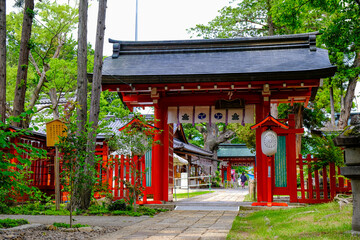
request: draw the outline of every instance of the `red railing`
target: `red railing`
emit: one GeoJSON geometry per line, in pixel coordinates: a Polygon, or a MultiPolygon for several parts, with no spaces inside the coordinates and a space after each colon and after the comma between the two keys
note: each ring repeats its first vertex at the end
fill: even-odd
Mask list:
{"type": "Polygon", "coordinates": [[[297,162],[298,194],[298,202],[303,203],[323,203],[328,202],[333,200],[337,193],[351,193],[351,182],[340,175],[340,168],[336,166],[332,163],[319,169],[314,170],[313,165],[318,161],[317,158],[313,158],[309,155],[303,159],[301,154],[297,160],[297,162]]]}
{"type": "MultiPolygon", "coordinates": [[[[108,190],[112,193],[114,200],[121,199],[127,199],[129,196],[129,189],[127,189],[125,182],[129,182],[133,186],[138,187],[140,186],[144,189],[142,199],[143,203],[147,202],[146,185],[145,160],[145,156],[140,157],[134,156],[133,158],[117,155],[110,157],[108,167],[106,171],[107,175],[104,179],[106,179],[108,183],[108,190]]],[[[139,201],[139,199],[136,200],[139,201]]]]}

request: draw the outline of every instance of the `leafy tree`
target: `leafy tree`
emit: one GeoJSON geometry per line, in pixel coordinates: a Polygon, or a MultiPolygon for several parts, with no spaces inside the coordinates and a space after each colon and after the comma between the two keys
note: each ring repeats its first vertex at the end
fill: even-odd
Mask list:
{"type": "MultiPolygon", "coordinates": [[[[99,6],[96,39],[94,58],[94,65],[92,83],[91,100],[89,116],[89,124],[91,125],[91,129],[88,129],[88,137],[87,148],[89,152],[93,151],[95,150],[96,134],[96,130],[98,127],[100,107],[101,82],[102,76],[103,54],[104,37],[105,29],[105,21],[107,4],[107,0],[99,0],[99,6]]],[[[86,186],[85,190],[81,196],[81,201],[82,205],[79,207],[82,209],[86,209],[90,206],[91,192],[91,188],[86,186]]],[[[85,161],[93,167],[95,163],[93,155],[89,155],[85,161]]],[[[89,174],[93,174],[90,171],[89,174]]]]}
{"type": "Polygon", "coordinates": [[[337,65],[338,70],[335,76],[330,79],[330,96],[332,96],[332,89],[340,88],[341,103],[342,103],[338,128],[343,129],[347,124],[353,103],[355,87],[359,77],[360,69],[360,30],[359,26],[360,22],[360,6],[359,1],[343,0],[344,1],[334,0],[324,0],[326,1],[314,0],[309,1],[303,0],[287,0],[283,1],[276,1],[276,8],[274,11],[274,17],[275,21],[280,22],[290,29],[296,29],[303,26],[303,21],[297,21],[300,19],[306,19],[310,11],[322,11],[322,16],[316,21],[325,23],[315,29],[321,31],[320,42],[329,50],[331,62],[337,65]]]}
{"type": "Polygon", "coordinates": [[[192,142],[199,146],[203,146],[204,149],[212,152],[216,155],[217,149],[220,144],[229,140],[236,134],[224,124],[219,123],[217,124],[204,123],[202,124],[195,124],[195,128],[190,124],[186,124],[184,128],[185,134],[191,138],[190,142],[192,142]]]}
{"type": "MultiPolygon", "coordinates": [[[[80,203],[76,201],[82,201],[81,194],[89,189],[92,193],[96,182],[96,174],[95,164],[90,164],[86,161],[89,155],[93,155],[95,163],[98,163],[100,159],[95,156],[95,151],[87,151],[89,150],[83,147],[87,145],[88,139],[87,131],[82,131],[77,128],[76,121],[71,121],[66,124],[66,136],[62,137],[59,137],[59,141],[57,145],[62,156],[62,163],[61,182],[64,187],[63,191],[68,192],[70,202],[68,206],[70,213],[70,228],[72,224],[72,213],[75,207],[81,206],[85,203],[80,203]]],[[[90,125],[85,125],[86,129],[90,128],[90,125]]]]}
{"type": "Polygon", "coordinates": [[[203,147],[204,145],[204,141],[203,136],[198,130],[196,127],[189,123],[187,124],[183,124],[183,127],[185,135],[190,143],[195,145],[199,147],[203,147]]]}
{"type": "MultiPolygon", "coordinates": [[[[109,142],[108,142],[110,149],[114,149],[119,155],[130,156],[130,160],[128,161],[129,167],[128,171],[134,181],[134,185],[130,181],[122,180],[129,192],[129,196],[127,200],[129,204],[134,206],[136,212],[136,202],[144,190],[142,185],[144,172],[139,171],[138,166],[138,159],[145,155],[145,153],[151,150],[154,144],[160,144],[154,141],[154,135],[158,134],[159,130],[151,127],[149,123],[144,117],[140,116],[135,116],[134,118],[136,121],[132,124],[128,126],[120,132],[116,134],[109,136],[109,142]]],[[[115,161],[119,161],[119,159],[115,159],[115,161]]]]}
{"type": "Polygon", "coordinates": [[[229,127],[230,128],[236,133],[237,139],[239,143],[245,143],[248,149],[249,147],[250,151],[255,152],[256,146],[256,138],[255,131],[254,131],[249,128],[253,125],[251,124],[245,124],[245,126],[243,126],[240,124],[230,124],[229,127]]]}
{"type": "MultiPolygon", "coordinates": [[[[55,118],[59,116],[58,109],[58,104],[60,96],[64,97],[69,92],[74,92],[74,83],[77,75],[72,72],[76,69],[74,63],[76,56],[75,48],[76,42],[72,39],[71,32],[74,29],[78,19],[76,9],[66,4],[62,5],[45,0],[36,4],[35,9],[37,15],[33,17],[35,20],[32,27],[32,37],[30,41],[31,50],[29,54],[30,64],[28,68],[28,80],[26,85],[27,91],[24,98],[26,102],[25,108],[32,109],[38,101],[40,96],[48,95],[52,103],[37,109],[37,113],[47,108],[54,112],[55,118]]],[[[19,52],[20,32],[22,28],[21,21],[22,13],[16,13],[12,12],[7,17],[8,30],[7,33],[9,52],[8,50],[9,82],[8,101],[16,101],[13,96],[15,87],[12,82],[13,76],[13,67],[16,63],[19,56],[16,52],[19,52]]],[[[32,115],[28,115],[21,125],[27,126],[29,125],[32,115]]]]}
{"type": "Polygon", "coordinates": [[[230,1],[231,5],[223,7],[219,12],[219,16],[216,17],[206,25],[199,24],[192,28],[188,29],[188,32],[198,37],[209,38],[225,38],[244,37],[257,36],[272,35],[277,32],[279,27],[276,26],[272,20],[272,17],[270,13],[272,2],[271,0],[264,0],[254,1],[250,0],[236,1],[230,1]]]}

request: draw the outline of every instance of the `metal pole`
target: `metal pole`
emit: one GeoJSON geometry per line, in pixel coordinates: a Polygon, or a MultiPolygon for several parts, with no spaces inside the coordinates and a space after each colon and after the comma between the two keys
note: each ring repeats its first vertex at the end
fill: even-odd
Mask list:
{"type": "Polygon", "coordinates": [[[136,9],[135,24],[135,41],[138,41],[138,0],[136,0],[136,9]]]}

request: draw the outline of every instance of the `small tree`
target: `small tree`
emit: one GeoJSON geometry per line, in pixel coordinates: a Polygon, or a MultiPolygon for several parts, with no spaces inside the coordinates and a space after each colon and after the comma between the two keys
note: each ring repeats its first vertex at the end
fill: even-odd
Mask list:
{"type": "MultiPolygon", "coordinates": [[[[61,182],[63,187],[63,191],[69,193],[69,203],[68,205],[70,213],[70,227],[72,227],[72,218],[73,206],[80,206],[80,203],[74,205],[74,202],[81,200],[80,195],[85,188],[88,189],[88,183],[90,183],[90,189],[93,190],[96,182],[97,182],[95,165],[87,164],[86,159],[91,155],[95,155],[95,152],[86,151],[85,147],[88,141],[87,132],[89,125],[85,125],[85,131],[78,130],[76,123],[67,123],[67,136],[60,137],[57,145],[60,151],[62,158],[62,163],[61,182]],[[74,191],[75,186],[78,191],[74,191]]],[[[96,163],[99,162],[99,158],[94,157],[96,163]]]]}
{"type": "Polygon", "coordinates": [[[160,131],[149,124],[147,120],[141,116],[135,116],[133,120],[121,129],[121,131],[113,136],[111,136],[109,141],[109,145],[111,149],[116,149],[116,152],[121,155],[130,156],[128,163],[130,169],[127,169],[127,171],[131,172],[131,178],[133,178],[133,182],[125,180],[122,180],[123,184],[128,188],[129,194],[127,201],[131,206],[132,204],[136,212],[136,201],[143,191],[144,190],[142,184],[143,179],[142,177],[144,173],[143,171],[139,171],[138,164],[138,160],[147,152],[151,149],[154,144],[158,144],[154,140],[154,135],[159,133],[160,131]]]}

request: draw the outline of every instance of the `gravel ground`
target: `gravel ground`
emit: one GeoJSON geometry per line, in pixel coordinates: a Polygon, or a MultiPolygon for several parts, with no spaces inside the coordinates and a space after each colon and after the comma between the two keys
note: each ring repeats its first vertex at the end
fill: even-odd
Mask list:
{"type": "Polygon", "coordinates": [[[62,230],[48,230],[45,224],[36,228],[23,230],[13,231],[0,232],[0,239],[13,240],[71,240],[94,239],[96,239],[103,235],[120,230],[123,227],[102,227],[94,230],[90,232],[66,232],[62,230]]]}
{"type": "Polygon", "coordinates": [[[65,216],[27,215],[0,215],[0,219],[8,218],[15,219],[27,219],[32,224],[37,224],[42,225],[37,227],[13,231],[8,230],[4,231],[0,230],[0,240],[47,240],[71,240],[94,239],[98,239],[100,236],[120,230],[124,227],[136,224],[150,218],[147,216],[136,217],[122,216],[76,216],[72,217],[76,220],[74,223],[86,224],[94,228],[91,232],[66,232],[62,230],[49,230],[48,228],[49,224],[56,222],[61,222],[68,223],[69,219],[69,216],[65,216]]]}

